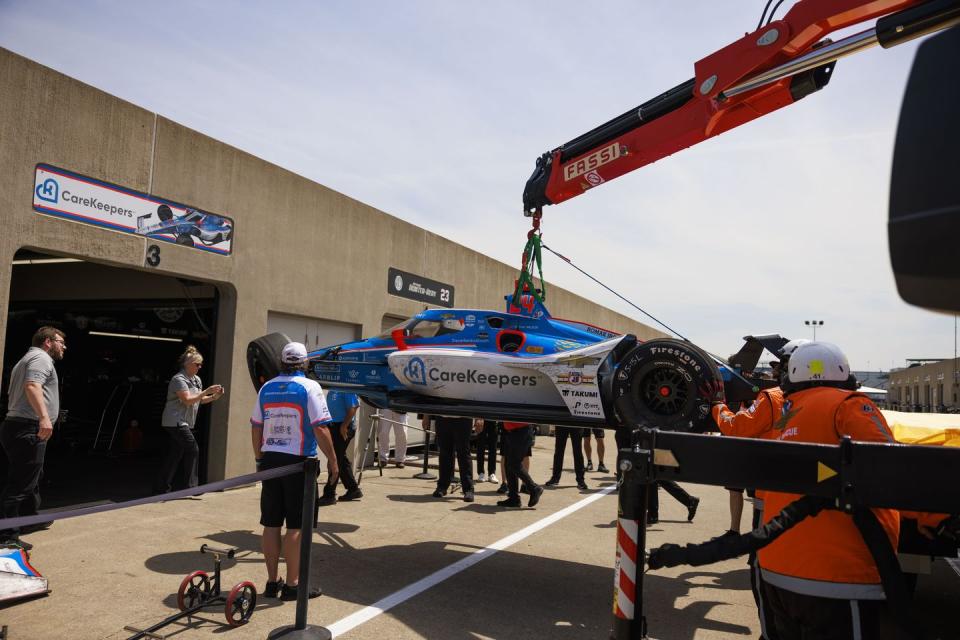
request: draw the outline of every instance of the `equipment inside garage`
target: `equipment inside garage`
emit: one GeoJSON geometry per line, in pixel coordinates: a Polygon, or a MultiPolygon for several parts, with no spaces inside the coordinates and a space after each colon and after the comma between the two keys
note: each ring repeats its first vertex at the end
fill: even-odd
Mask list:
{"type": "MultiPolygon", "coordinates": [[[[167,436],[159,425],[168,382],[178,369],[178,358],[190,343],[205,356],[200,375],[205,385],[212,384],[218,293],[214,285],[188,280],[21,250],[14,256],[3,364],[0,410],[6,410],[10,370],[29,348],[32,335],[42,325],[54,326],[66,332],[66,356],[57,365],[61,389],[61,419],[48,446],[41,492],[44,508],[129,499],[149,495],[167,444],[167,436]]],[[[199,479],[204,482],[208,447],[209,408],[200,408],[196,436],[200,448],[199,479]]]]}

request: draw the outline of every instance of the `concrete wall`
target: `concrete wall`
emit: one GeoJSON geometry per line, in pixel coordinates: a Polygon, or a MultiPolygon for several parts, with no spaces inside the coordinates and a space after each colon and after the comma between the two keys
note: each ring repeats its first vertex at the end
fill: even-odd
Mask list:
{"type": "MultiPolygon", "coordinates": [[[[224,144],[0,48],[0,223],[0,331],[5,331],[13,255],[20,247],[144,271],[153,271],[213,283],[221,297],[216,344],[216,369],[210,378],[231,388],[229,401],[212,404],[209,478],[215,479],[252,470],[247,416],[255,398],[247,376],[244,355],[248,341],[266,332],[268,310],[361,325],[365,335],[379,332],[383,314],[406,317],[422,309],[424,304],[389,296],[386,291],[386,272],[390,266],[455,285],[457,307],[502,308],[502,297],[516,278],[515,269],[224,144]],[[146,238],[37,214],[30,208],[35,164],[42,162],[234,218],[236,231],[232,256],[226,257],[170,244],[163,244],[159,267],[145,267],[146,238]]],[[[556,287],[549,287],[551,313],[650,338],[661,333],[556,287]]]]}

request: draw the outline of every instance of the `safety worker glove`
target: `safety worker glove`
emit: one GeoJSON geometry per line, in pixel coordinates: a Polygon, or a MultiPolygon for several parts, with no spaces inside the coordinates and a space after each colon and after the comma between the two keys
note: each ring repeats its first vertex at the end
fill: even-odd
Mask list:
{"type": "Polygon", "coordinates": [[[698,389],[701,397],[708,401],[713,405],[720,404],[725,404],[725,397],[723,381],[719,380],[708,380],[703,382],[698,389]]]}

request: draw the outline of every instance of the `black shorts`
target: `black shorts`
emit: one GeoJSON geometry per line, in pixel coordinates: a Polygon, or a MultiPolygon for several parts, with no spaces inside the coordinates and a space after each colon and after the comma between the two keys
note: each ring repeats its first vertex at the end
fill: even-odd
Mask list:
{"type": "MultiPolygon", "coordinates": [[[[260,524],[265,527],[282,527],[286,521],[287,530],[297,530],[301,529],[303,500],[304,472],[300,472],[262,481],[260,504],[261,515],[260,524]]],[[[304,456],[275,452],[263,452],[260,471],[285,466],[305,461],[304,456]]]]}

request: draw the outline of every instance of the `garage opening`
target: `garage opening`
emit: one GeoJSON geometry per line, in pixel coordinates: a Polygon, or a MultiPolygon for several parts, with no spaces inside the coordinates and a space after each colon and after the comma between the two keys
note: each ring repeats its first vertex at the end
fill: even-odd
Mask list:
{"type": "MultiPolygon", "coordinates": [[[[40,326],[49,325],[65,331],[67,352],[57,366],[60,383],[61,416],[48,445],[40,491],[44,509],[126,500],[149,495],[168,443],[160,419],[170,378],[178,371],[178,358],[191,343],[205,356],[200,374],[205,386],[219,381],[212,380],[215,360],[214,342],[219,296],[214,285],[163,275],[20,250],[14,259],[5,341],[0,409],[6,410],[11,369],[29,348],[31,337],[40,326]]],[[[200,449],[199,482],[205,482],[209,445],[209,405],[200,408],[195,435],[200,449]]],[[[3,458],[0,479],[7,477],[3,458]]],[[[176,478],[174,487],[183,487],[183,479],[176,478]]]]}

